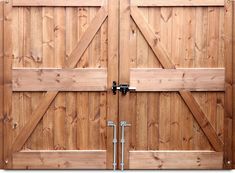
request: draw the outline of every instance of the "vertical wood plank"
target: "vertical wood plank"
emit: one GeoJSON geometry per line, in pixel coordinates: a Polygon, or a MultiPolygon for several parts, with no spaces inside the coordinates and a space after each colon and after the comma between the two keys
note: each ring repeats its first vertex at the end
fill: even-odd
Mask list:
{"type": "Polygon", "coordinates": [[[4,160],[5,164],[3,168],[8,169],[12,167],[12,153],[11,149],[12,141],[12,124],[11,126],[12,120],[12,76],[11,72],[12,66],[12,26],[12,2],[11,0],[7,3],[4,3],[4,38],[3,36],[4,44],[4,96],[3,94],[4,100],[4,160]]]}
{"type": "MultiPolygon", "coordinates": [[[[196,14],[195,18],[196,22],[195,35],[195,67],[206,67],[207,62],[206,53],[207,47],[206,49],[207,42],[206,37],[207,39],[208,26],[207,28],[208,18],[208,8],[200,7],[196,9],[196,14]]],[[[210,148],[210,146],[201,129],[196,121],[194,119],[193,124],[193,132],[194,136],[193,141],[193,149],[206,149],[210,148]]],[[[194,96],[197,101],[198,99],[198,103],[201,103],[201,107],[203,110],[207,110],[205,105],[206,101],[206,94],[204,93],[194,93],[194,96]]]]}
{"type": "MultiPolygon", "coordinates": [[[[88,125],[88,100],[88,92],[79,92],[81,93],[77,93],[77,148],[81,150],[85,150],[88,149],[88,136],[89,132],[88,125]]],[[[86,30],[89,25],[89,13],[88,8],[79,8],[78,11],[79,22],[78,33],[80,39],[81,37],[86,30]]],[[[81,67],[79,68],[87,68],[88,66],[88,50],[86,50],[77,66],[81,67]]]]}
{"type": "MultiPolygon", "coordinates": [[[[148,104],[147,95],[148,97],[147,93],[137,93],[137,105],[136,110],[137,108],[136,119],[136,149],[141,150],[147,150],[148,143],[148,135],[147,120],[148,116],[147,107],[148,104]]],[[[137,68],[146,68],[148,64],[148,45],[140,31],[138,31],[137,42],[137,68]]],[[[148,19],[148,9],[142,9],[143,14],[144,14],[146,19],[148,19]]],[[[134,115],[129,115],[132,116],[136,116],[134,115]]]]}
{"type": "MultiPolygon", "coordinates": [[[[222,57],[218,57],[219,49],[219,43],[218,45],[219,37],[219,8],[213,7],[208,7],[208,11],[207,36],[207,42],[206,47],[207,45],[206,58],[206,64],[205,62],[204,66],[212,67],[213,68],[218,66],[218,59],[222,57]]],[[[207,105],[204,110],[209,121],[214,128],[216,127],[216,119],[217,115],[216,110],[216,102],[217,98],[216,97],[216,93],[212,93],[207,92],[205,97],[206,99],[205,105],[207,105]]]]}
{"type": "MultiPolygon", "coordinates": [[[[54,10],[55,20],[55,24],[54,28],[55,32],[55,56],[56,60],[55,61],[56,67],[61,68],[64,66],[65,60],[65,8],[61,7],[62,8],[55,8],[54,10]]],[[[65,142],[65,112],[66,107],[65,102],[65,93],[61,92],[61,94],[60,92],[55,100],[55,107],[54,128],[54,149],[59,150],[61,150],[66,149],[65,142]]]]}
{"type": "MultiPolygon", "coordinates": [[[[42,66],[43,45],[42,28],[42,8],[38,7],[34,8],[31,8],[31,16],[30,25],[31,29],[30,36],[31,42],[30,46],[31,60],[30,67],[37,68],[43,67],[42,66]]],[[[43,125],[41,121],[40,121],[32,134],[30,138],[31,140],[31,149],[41,149],[43,144],[42,125],[43,125]]],[[[31,109],[34,110],[36,109],[40,100],[42,93],[38,92],[34,92],[36,93],[30,93],[31,97],[31,109]]]]}
{"type": "MultiPolygon", "coordinates": [[[[154,93],[148,93],[148,114],[147,112],[148,118],[147,122],[148,126],[148,133],[147,131],[148,137],[148,149],[151,150],[158,150],[159,148],[159,118],[160,108],[159,101],[160,95],[159,91],[154,93]]],[[[162,25],[161,24],[161,8],[149,8],[148,13],[148,19],[149,25],[151,25],[157,35],[159,36],[162,25]]],[[[160,68],[160,65],[151,48],[149,46],[148,48],[148,68],[160,68]]]]}
{"type": "MultiPolygon", "coordinates": [[[[130,140],[130,150],[135,150],[136,148],[136,125],[137,103],[137,93],[133,93],[131,94],[130,95],[130,99],[129,112],[131,116],[131,120],[130,135],[131,133],[130,140]]],[[[130,57],[129,61],[130,65],[130,68],[136,68],[137,64],[137,45],[138,29],[134,21],[131,21],[130,28],[130,50],[133,50],[131,51],[130,52],[130,57]]]]}
{"type": "MultiPolygon", "coordinates": [[[[27,68],[28,67],[32,67],[34,64],[33,58],[31,56],[31,37],[33,37],[35,36],[31,34],[31,23],[33,19],[31,17],[31,8],[28,8],[24,10],[24,16],[23,23],[24,27],[23,36],[23,48],[24,54],[23,52],[24,57],[23,61],[23,66],[27,68]]],[[[22,110],[25,114],[24,116],[26,121],[29,119],[32,112],[31,102],[32,98],[32,93],[26,92],[23,93],[23,99],[22,97],[23,102],[22,106],[22,110]]],[[[31,138],[29,138],[26,143],[25,146],[26,149],[31,149],[31,138]]],[[[23,115],[22,113],[21,115],[23,115]]]]}
{"type": "Polygon", "coordinates": [[[0,140],[1,138],[0,145],[0,169],[3,168],[4,164],[3,163],[3,131],[3,109],[4,105],[3,100],[3,80],[4,67],[3,60],[3,32],[4,34],[3,27],[3,18],[4,20],[3,11],[3,1],[1,1],[0,4],[0,36],[0,70],[0,96],[1,94],[0,101],[0,140]]]}
{"type": "MultiPolygon", "coordinates": [[[[181,117],[180,113],[182,108],[181,105],[181,99],[178,93],[174,92],[170,93],[170,141],[170,145],[171,149],[176,150],[182,149],[182,145],[181,141],[182,137],[180,131],[181,133],[181,117]]],[[[183,25],[185,20],[183,20],[184,16],[183,11],[184,9],[177,7],[176,6],[173,10],[173,17],[172,22],[173,22],[172,26],[174,27],[172,35],[172,62],[174,63],[176,67],[180,67],[181,66],[180,62],[182,57],[181,57],[183,53],[183,49],[182,49],[184,41],[183,38],[184,35],[183,30],[183,25]]]]}
{"type": "MultiPolygon", "coordinates": [[[[235,48],[235,23],[233,22],[233,169],[235,169],[235,131],[234,133],[235,129],[235,118],[234,120],[235,114],[235,50],[234,52],[235,48]]],[[[233,2],[233,20],[235,19],[235,2],[233,2]]]]}
{"type": "Polygon", "coordinates": [[[226,68],[225,75],[225,109],[224,130],[224,134],[225,139],[224,144],[224,168],[231,169],[232,167],[232,133],[233,113],[233,109],[232,105],[233,95],[232,87],[233,83],[233,51],[232,42],[233,30],[232,26],[234,22],[233,19],[233,8],[232,1],[227,1],[225,0],[225,21],[224,25],[225,29],[224,31],[225,35],[224,34],[225,48],[225,70],[226,68]]]}
{"type": "MultiPolygon", "coordinates": [[[[42,10],[43,22],[42,20],[43,30],[43,67],[47,68],[51,67],[51,68],[55,66],[54,47],[54,9],[49,7],[50,8],[43,8],[42,10]]],[[[54,134],[53,128],[55,112],[54,113],[55,107],[55,105],[53,101],[43,118],[43,149],[47,150],[51,150],[54,149],[54,142],[53,138],[54,134]]]]}
{"type": "MultiPolygon", "coordinates": [[[[158,93],[148,93],[147,100],[148,104],[147,105],[147,111],[148,118],[147,122],[148,130],[147,134],[148,136],[148,149],[151,150],[157,150],[159,147],[159,102],[160,94],[158,93]]],[[[159,37],[161,25],[160,11],[161,13],[160,8],[149,8],[148,13],[148,18],[149,26],[150,24],[155,31],[155,32],[159,37]]],[[[154,68],[159,67],[159,63],[152,50],[149,46],[148,49],[148,65],[146,65],[150,68],[154,68]]]]}
{"type": "MultiPolygon", "coordinates": [[[[89,92],[89,107],[89,149],[94,149],[92,150],[99,149],[97,146],[100,146],[100,130],[99,132],[100,119],[99,94],[100,93],[94,92],[89,92]]],[[[100,29],[95,36],[89,47],[89,57],[88,61],[89,65],[89,68],[95,68],[99,67],[99,57],[100,49],[99,45],[100,41],[100,29]]],[[[90,23],[95,16],[97,12],[97,9],[95,8],[90,8],[89,10],[90,14],[89,17],[90,23]]]]}
{"type": "MultiPolygon", "coordinates": [[[[100,149],[104,150],[108,149],[106,148],[107,144],[107,127],[106,129],[107,123],[107,92],[101,92],[100,95],[100,104],[99,102],[100,108],[100,145],[100,149]]],[[[108,56],[108,46],[109,42],[108,37],[108,20],[106,20],[101,27],[100,32],[100,42],[99,44],[100,48],[99,63],[101,68],[107,68],[108,56]]],[[[105,4],[106,6],[109,4],[105,4]]]]}
{"type": "Polygon", "coordinates": [[[88,141],[89,145],[88,144],[90,150],[95,150],[99,149],[100,143],[100,130],[99,132],[100,118],[99,101],[99,93],[89,93],[89,103],[88,108],[89,106],[89,137],[88,141]]]}
{"type": "MultiPolygon", "coordinates": [[[[171,93],[167,92],[161,92],[159,98],[159,145],[159,149],[163,150],[167,150],[170,149],[170,134],[171,126],[170,121],[171,117],[170,106],[171,93]]],[[[171,55],[172,51],[172,37],[173,17],[173,8],[163,8],[163,7],[159,9],[160,13],[156,11],[155,14],[158,15],[154,17],[160,16],[156,19],[159,19],[160,23],[160,24],[157,23],[153,26],[156,26],[156,32],[157,34],[159,30],[159,33],[160,39],[162,43],[166,48],[169,54],[171,55]],[[158,30],[157,25],[161,26],[158,30]]],[[[159,62],[158,61],[156,67],[160,68],[161,66],[159,62]]],[[[157,59],[155,56],[154,54],[154,58],[157,59]]]]}
{"type": "MultiPolygon", "coordinates": [[[[215,128],[219,137],[220,137],[221,141],[224,141],[224,106],[224,93],[217,93],[217,112],[216,111],[217,117],[216,124],[216,128],[215,128]]],[[[219,47],[217,63],[218,63],[218,67],[224,67],[225,62],[224,55],[224,8],[220,8],[219,17],[219,47]]]]}
{"type": "Polygon", "coordinates": [[[160,110],[159,117],[160,115],[159,122],[159,149],[162,150],[167,150],[171,149],[170,145],[171,135],[170,136],[171,129],[170,120],[171,122],[170,101],[171,98],[170,93],[161,93],[160,96],[160,102],[159,107],[160,105],[160,110]]]}
{"type": "MultiPolygon", "coordinates": [[[[76,93],[74,92],[67,92],[66,95],[66,120],[65,118],[66,124],[66,136],[65,134],[66,140],[66,149],[67,149],[71,150],[76,149],[77,137],[76,138],[77,132],[77,122],[76,97],[76,93]]],[[[79,18],[78,17],[78,9],[76,8],[66,8],[66,57],[69,57],[75,47],[77,43],[79,38],[78,31],[79,18]]]]}
{"type": "MultiPolygon", "coordinates": [[[[194,52],[195,40],[196,21],[195,19],[196,15],[195,8],[191,8],[185,7],[183,11],[183,16],[185,16],[183,32],[184,33],[183,38],[183,44],[184,50],[181,56],[184,57],[180,59],[180,66],[184,68],[193,68],[195,63],[195,50],[194,52]]],[[[190,150],[192,149],[193,133],[192,135],[193,129],[193,117],[192,115],[185,104],[181,98],[180,105],[181,109],[180,114],[180,121],[181,139],[182,150],[190,150]]]]}
{"type": "MultiPolygon", "coordinates": [[[[12,35],[15,41],[13,45],[13,53],[14,57],[13,62],[13,67],[23,67],[23,63],[24,49],[23,45],[24,39],[24,9],[22,8],[16,8],[13,12],[12,26],[18,29],[14,29],[12,35]]],[[[21,128],[25,125],[27,117],[24,115],[23,106],[23,101],[24,93],[14,93],[13,96],[13,100],[12,109],[14,132],[13,136],[14,140],[17,134],[18,135],[21,128]]]]}
{"type": "MultiPolygon", "coordinates": [[[[120,45],[119,51],[120,55],[119,68],[123,70],[119,70],[119,83],[129,83],[130,77],[129,71],[130,65],[129,60],[130,56],[129,41],[130,19],[130,1],[128,0],[121,0],[120,3],[120,19],[119,17],[120,23],[119,37],[120,45]]],[[[134,115],[130,115],[129,106],[130,94],[128,94],[124,96],[120,94],[119,95],[119,122],[122,121],[126,121],[129,123],[134,115]]],[[[130,142],[129,144],[130,134],[130,128],[125,128],[125,142],[126,140],[125,147],[125,163],[124,168],[128,170],[129,164],[129,150],[130,142]]],[[[119,160],[121,156],[121,154],[120,153],[119,156],[119,160]]],[[[119,134],[119,138],[120,140],[120,136],[119,134]]],[[[119,151],[121,151],[120,149],[119,147],[119,151]]]]}
{"type": "Polygon", "coordinates": [[[89,131],[88,124],[88,106],[86,105],[89,105],[87,97],[87,93],[78,93],[77,96],[77,131],[77,149],[80,150],[87,150],[88,148],[88,135],[89,131]]]}
{"type": "MultiPolygon", "coordinates": [[[[33,62],[31,56],[31,22],[28,21],[31,21],[31,8],[26,8],[24,9],[23,10],[23,22],[22,20],[23,26],[23,37],[21,38],[23,43],[22,47],[21,48],[23,52],[23,67],[28,68],[26,67],[31,67],[31,65],[33,62]]],[[[24,92],[22,97],[21,98],[22,105],[20,106],[22,107],[21,109],[22,111],[20,115],[21,117],[22,115],[23,119],[24,124],[28,121],[32,112],[31,103],[31,94],[27,92],[24,92]]],[[[26,142],[25,147],[23,148],[30,149],[31,147],[31,138],[29,138],[26,142]]]]}

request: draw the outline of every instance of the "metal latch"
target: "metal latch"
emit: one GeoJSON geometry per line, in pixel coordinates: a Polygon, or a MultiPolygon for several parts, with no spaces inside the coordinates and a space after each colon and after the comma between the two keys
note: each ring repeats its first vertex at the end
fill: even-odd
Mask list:
{"type": "Polygon", "coordinates": [[[131,87],[127,84],[123,84],[117,85],[117,83],[118,82],[114,81],[113,82],[112,90],[114,95],[116,95],[117,89],[119,91],[124,95],[128,94],[126,93],[128,92],[132,92],[136,90],[136,88],[135,87],[131,87]]]}
{"type": "Polygon", "coordinates": [[[128,124],[126,121],[122,121],[120,122],[121,132],[121,142],[120,140],[121,146],[121,160],[120,164],[122,172],[124,169],[124,155],[125,149],[124,151],[125,139],[125,127],[130,127],[131,125],[132,124],[128,124]]]}
{"type": "Polygon", "coordinates": [[[117,154],[116,151],[117,153],[117,135],[116,124],[112,121],[108,121],[107,125],[109,126],[107,127],[112,127],[113,129],[113,170],[116,170],[117,164],[116,158],[117,154]]]}

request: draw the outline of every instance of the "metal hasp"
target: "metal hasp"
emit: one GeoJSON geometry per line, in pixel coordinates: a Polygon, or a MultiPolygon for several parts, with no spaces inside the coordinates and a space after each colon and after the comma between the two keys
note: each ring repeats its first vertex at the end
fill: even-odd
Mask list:
{"type": "Polygon", "coordinates": [[[132,92],[136,90],[136,88],[135,87],[131,87],[127,84],[123,84],[117,85],[117,83],[118,82],[114,81],[113,82],[112,90],[114,95],[116,95],[116,91],[118,90],[119,91],[124,95],[128,94],[126,93],[128,92],[132,92]]]}
{"type": "Polygon", "coordinates": [[[120,164],[122,172],[124,169],[124,152],[125,138],[125,127],[130,127],[131,125],[132,124],[128,124],[126,121],[122,121],[120,122],[121,132],[121,142],[120,140],[121,146],[121,163],[120,164]]]}
{"type": "Polygon", "coordinates": [[[117,165],[116,158],[117,144],[117,136],[116,132],[117,132],[116,128],[116,124],[112,121],[108,121],[108,124],[107,122],[108,127],[113,127],[113,170],[116,170],[117,165]]]}

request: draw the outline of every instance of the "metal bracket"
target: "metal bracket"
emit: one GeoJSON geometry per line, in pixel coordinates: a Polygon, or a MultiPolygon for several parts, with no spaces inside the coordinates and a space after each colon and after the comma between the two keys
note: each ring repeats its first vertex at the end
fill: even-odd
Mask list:
{"type": "Polygon", "coordinates": [[[117,136],[116,131],[117,133],[116,128],[116,124],[112,121],[108,121],[107,123],[108,127],[113,127],[113,170],[116,170],[117,164],[116,159],[116,157],[117,153],[116,155],[117,147],[117,136]]]}
{"type": "Polygon", "coordinates": [[[120,122],[121,130],[121,142],[120,140],[121,146],[121,163],[120,164],[122,172],[124,169],[124,152],[125,138],[125,127],[130,127],[131,125],[132,124],[128,124],[126,121],[122,121],[120,122]]]}

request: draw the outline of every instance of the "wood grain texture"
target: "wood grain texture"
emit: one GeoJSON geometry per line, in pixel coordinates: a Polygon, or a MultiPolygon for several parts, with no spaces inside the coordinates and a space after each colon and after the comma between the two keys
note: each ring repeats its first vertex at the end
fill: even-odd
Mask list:
{"type": "MultiPolygon", "coordinates": [[[[206,52],[208,51],[201,51],[202,49],[206,49],[207,43],[208,23],[208,9],[206,8],[202,8],[202,7],[196,9],[195,20],[196,20],[195,33],[195,42],[198,48],[198,49],[195,50],[195,67],[210,67],[209,62],[210,59],[206,59],[206,52]]],[[[193,121],[193,132],[194,136],[193,143],[195,149],[210,149],[211,147],[208,141],[205,137],[200,127],[196,121],[193,121]]],[[[195,100],[196,98],[200,104],[201,108],[205,111],[206,115],[208,111],[207,107],[208,107],[206,103],[207,101],[206,93],[202,92],[204,93],[194,93],[195,100]]],[[[224,60],[220,61],[223,62],[223,61],[224,60]]],[[[223,65],[220,66],[223,67],[223,65]]]]}
{"type": "Polygon", "coordinates": [[[233,55],[233,48],[232,44],[233,32],[233,21],[234,23],[233,16],[233,5],[231,1],[229,2],[225,1],[225,15],[224,13],[225,19],[224,27],[225,39],[225,50],[224,54],[225,58],[225,69],[226,67],[225,76],[225,108],[224,129],[225,134],[224,157],[224,162],[225,160],[224,166],[225,168],[230,169],[232,168],[233,152],[232,154],[233,126],[232,128],[233,122],[233,88],[233,60],[234,62],[233,55]]]}
{"type": "Polygon", "coordinates": [[[11,155],[12,151],[11,147],[12,143],[12,124],[11,126],[12,120],[12,76],[11,72],[12,66],[13,52],[12,54],[13,49],[12,42],[12,1],[10,0],[9,3],[4,3],[4,35],[3,39],[4,47],[4,96],[3,94],[4,100],[4,160],[5,164],[3,168],[8,169],[12,167],[12,157],[11,155]]]}
{"type": "MultiPolygon", "coordinates": [[[[100,98],[100,93],[96,92],[89,92],[88,95],[88,99],[89,103],[88,108],[89,112],[88,113],[88,134],[87,132],[88,138],[88,149],[93,150],[99,149],[100,147],[100,139],[101,141],[100,134],[100,123],[101,119],[100,115],[101,115],[99,104],[100,98]]],[[[99,40],[100,40],[100,29],[95,36],[93,40],[90,45],[88,52],[89,57],[87,61],[90,68],[91,67],[95,67],[100,65],[98,56],[100,52],[99,40]]],[[[90,19],[94,18],[96,16],[97,10],[98,9],[91,9],[89,15],[90,19]]]]}
{"type": "MultiPolygon", "coordinates": [[[[174,144],[173,139],[171,137],[174,130],[177,132],[173,127],[177,127],[177,123],[173,122],[174,121],[172,117],[171,103],[173,93],[167,92],[160,92],[159,101],[159,132],[158,130],[159,136],[159,150],[163,150],[174,149],[175,145],[171,145],[174,144]]],[[[173,15],[173,9],[171,8],[163,8],[157,9],[153,8],[151,12],[153,16],[154,23],[150,23],[154,30],[161,39],[162,45],[163,43],[166,47],[166,48],[170,55],[175,54],[173,53],[172,53],[174,46],[172,42],[174,40],[173,35],[176,35],[172,32],[171,28],[176,25],[174,25],[173,15]]],[[[152,57],[148,57],[151,58],[153,62],[154,60],[155,67],[159,68],[161,65],[154,53],[153,53],[152,57]]],[[[176,31],[178,30],[173,30],[176,31]]]]}
{"type": "Polygon", "coordinates": [[[220,152],[223,151],[223,143],[219,138],[215,130],[211,124],[205,116],[201,109],[194,98],[193,97],[190,93],[189,91],[180,91],[180,94],[191,112],[192,112],[195,118],[199,125],[200,126],[207,137],[209,141],[215,150],[216,151],[220,152]]]}
{"type": "Polygon", "coordinates": [[[224,91],[224,87],[225,79],[224,77],[225,73],[224,69],[175,69],[171,70],[165,69],[149,69],[151,68],[145,69],[137,68],[135,69],[131,69],[130,74],[130,86],[136,87],[136,91],[178,91],[182,90],[197,91],[224,91]]]}
{"type": "MultiPolygon", "coordinates": [[[[148,132],[147,136],[148,140],[148,149],[151,150],[159,150],[160,144],[159,146],[160,140],[159,139],[160,135],[159,133],[160,125],[159,127],[160,119],[160,105],[159,107],[160,99],[160,95],[162,95],[158,92],[151,92],[153,93],[147,95],[148,98],[147,99],[147,124],[148,132]],[[151,103],[153,104],[148,104],[151,103]],[[156,106],[151,106],[154,105],[156,106]]],[[[148,19],[149,23],[155,27],[153,28],[158,30],[161,26],[160,21],[160,16],[157,17],[157,20],[154,15],[155,13],[155,9],[151,9],[149,10],[148,19]]],[[[148,61],[146,65],[151,68],[161,67],[160,66],[160,65],[154,54],[151,50],[152,49],[148,47],[148,61]]],[[[160,10],[161,9],[157,9],[156,13],[159,14],[160,10]]]]}
{"type": "MultiPolygon", "coordinates": [[[[53,7],[47,7],[42,9],[43,22],[42,20],[43,28],[42,34],[43,40],[43,67],[52,68],[55,66],[54,46],[54,36],[55,38],[54,29],[54,11],[53,7]]],[[[50,150],[54,149],[54,142],[53,138],[54,134],[54,123],[53,123],[55,112],[55,104],[56,103],[52,102],[50,107],[49,107],[42,120],[43,122],[43,149],[48,150],[50,150]]]]}
{"type": "MultiPolygon", "coordinates": [[[[54,12],[55,24],[55,67],[59,68],[63,68],[65,67],[66,57],[66,37],[65,39],[66,33],[65,27],[66,25],[66,17],[65,15],[66,9],[62,7],[58,8],[56,8],[54,12]]],[[[64,150],[66,149],[65,126],[66,106],[65,99],[65,92],[59,92],[56,98],[55,99],[55,104],[54,129],[54,139],[53,137],[54,143],[54,149],[57,150],[64,150]]]]}
{"type": "Polygon", "coordinates": [[[101,6],[103,4],[103,0],[91,0],[87,1],[79,0],[46,0],[33,0],[35,1],[27,0],[13,0],[13,6],[38,6],[40,7],[44,6],[48,7],[67,7],[72,6],[76,7],[81,6],[101,6]]]}
{"type": "MultiPolygon", "coordinates": [[[[43,47],[42,42],[43,44],[42,29],[42,8],[37,7],[35,8],[31,8],[30,11],[30,25],[27,30],[31,32],[30,33],[26,33],[25,37],[30,36],[30,42],[29,52],[31,56],[30,61],[27,66],[27,67],[34,68],[38,68],[42,67],[42,63],[43,57],[42,58],[43,52],[43,47]]],[[[28,148],[31,149],[39,149],[41,148],[43,143],[42,132],[42,120],[41,122],[40,120],[35,129],[30,137],[28,141],[28,148]]],[[[35,92],[33,93],[28,93],[29,99],[28,98],[29,101],[25,107],[30,106],[31,108],[30,113],[32,109],[34,111],[37,107],[42,95],[43,94],[39,92],[35,92]]],[[[27,23],[27,21],[24,22],[27,23]]]]}
{"type": "Polygon", "coordinates": [[[68,68],[72,68],[77,65],[78,62],[82,56],[92,40],[96,34],[106,18],[108,14],[106,9],[103,7],[101,7],[99,11],[94,18],[84,34],[81,38],[79,42],[76,47],[68,58],[67,65],[66,67],[68,68]]]}
{"type": "MultiPolygon", "coordinates": [[[[62,53],[65,52],[64,44],[63,43],[65,40],[63,35],[65,26],[65,22],[62,19],[64,15],[64,13],[62,13],[63,9],[61,8],[56,10],[58,11],[55,14],[55,42],[56,40],[55,49],[55,56],[56,58],[55,63],[57,64],[57,68],[61,68],[63,65],[63,60],[62,56],[66,55],[62,53]]],[[[16,138],[15,144],[15,145],[19,145],[18,146],[16,147],[18,151],[23,145],[26,140],[36,127],[39,122],[43,116],[46,112],[52,101],[56,96],[59,92],[49,92],[45,95],[51,95],[47,97],[43,97],[41,103],[39,103],[37,108],[43,107],[45,109],[39,114],[38,115],[37,109],[31,114],[35,115],[31,120],[33,119],[35,121],[26,124],[24,128],[22,129],[30,129],[29,134],[16,138]],[[18,140],[23,141],[18,144],[20,145],[16,144],[18,140]],[[47,107],[46,109],[45,103],[47,102],[47,107]],[[49,100],[45,102],[44,99],[49,100]],[[53,95],[54,98],[50,97],[53,95]]],[[[60,98],[56,104],[55,102],[55,113],[59,116],[57,121],[55,123],[55,130],[57,126],[61,126],[60,131],[61,132],[54,130],[54,147],[57,149],[64,149],[65,147],[65,139],[64,141],[65,135],[64,123],[65,117],[65,113],[64,109],[65,105],[64,101],[65,97],[63,96],[59,96],[60,98]],[[60,133],[63,133],[63,140],[61,137],[60,133]]],[[[76,65],[83,55],[84,54],[80,54],[77,58],[78,58],[76,63],[74,59],[73,61],[75,63],[71,68],[75,67],[76,65]]],[[[87,45],[88,47],[90,42],[88,42],[87,45]]],[[[84,51],[87,49],[83,47],[84,51]]],[[[100,25],[103,23],[101,21],[100,25]]],[[[99,28],[98,26],[97,31],[99,28]]],[[[80,51],[80,48],[76,48],[79,49],[80,51]]],[[[62,95],[64,95],[63,92],[62,95]]]]}
{"type": "Polygon", "coordinates": [[[136,6],[157,6],[164,7],[169,6],[174,7],[178,6],[183,7],[192,6],[190,7],[201,6],[207,6],[205,7],[212,6],[224,6],[224,0],[170,0],[166,2],[165,0],[147,0],[149,1],[141,0],[131,0],[131,5],[136,6]]]}
{"type": "MultiPolygon", "coordinates": [[[[119,1],[115,0],[109,0],[108,3],[108,8],[109,12],[108,19],[108,43],[109,41],[108,48],[108,69],[107,67],[108,73],[108,88],[112,88],[112,84],[113,80],[118,82],[118,78],[119,54],[119,7],[119,1]]],[[[119,117],[118,114],[118,95],[113,95],[113,94],[110,89],[109,91],[108,89],[106,105],[107,107],[107,120],[110,120],[118,124],[119,117]]],[[[107,156],[106,158],[107,168],[112,169],[113,167],[112,163],[113,161],[113,145],[111,142],[113,138],[113,135],[112,130],[107,130],[107,156]]]]}
{"type": "MultiPolygon", "coordinates": [[[[145,38],[147,42],[152,49],[154,53],[164,68],[168,69],[169,68],[175,69],[175,66],[171,60],[169,54],[164,47],[160,42],[156,35],[152,30],[148,24],[146,19],[143,16],[140,11],[137,7],[132,7],[131,9],[131,13],[132,17],[139,28],[141,32],[145,38]],[[143,22],[145,23],[144,25],[143,27],[143,22]]],[[[181,91],[179,93],[197,121],[204,132],[210,142],[216,151],[222,151],[223,146],[223,142],[219,139],[216,133],[216,132],[211,124],[207,123],[208,128],[204,128],[204,124],[199,124],[203,122],[198,120],[202,119],[207,121],[208,122],[209,122],[208,119],[204,113],[201,109],[197,101],[195,101],[193,96],[191,92],[181,91]],[[197,109],[194,108],[196,107],[197,109]]],[[[179,63],[180,58],[179,56],[174,63],[179,63]]],[[[178,138],[178,135],[172,135],[176,137],[174,139],[178,138]]],[[[172,131],[176,134],[176,129],[172,131]]],[[[177,124],[178,120],[172,122],[175,122],[177,124]]],[[[183,35],[180,35],[180,41],[182,36],[183,35]]],[[[179,130],[178,128],[177,126],[177,130],[179,130]]],[[[181,54],[180,50],[179,53],[181,54]]],[[[176,150],[178,147],[177,145],[176,150]]],[[[176,105],[175,102],[174,105],[176,105]]],[[[187,37],[190,38],[192,37],[187,37]]]]}
{"type": "MultiPolygon", "coordinates": [[[[233,46],[233,169],[235,169],[235,135],[234,130],[235,132],[235,118],[234,120],[235,114],[235,59],[234,61],[235,57],[235,50],[234,52],[235,48],[235,23],[233,22],[233,44],[232,42],[233,46]]],[[[235,3],[233,3],[233,20],[235,19],[235,3]]]]}
{"type": "MultiPolygon", "coordinates": [[[[119,26],[120,24],[119,31],[119,37],[120,35],[119,42],[120,42],[119,53],[120,58],[119,59],[119,69],[123,69],[119,71],[119,83],[129,83],[130,77],[129,79],[130,74],[129,73],[130,63],[129,59],[131,50],[129,48],[125,43],[129,43],[129,35],[130,27],[129,29],[131,19],[130,18],[130,12],[129,8],[130,6],[129,1],[120,1],[120,21],[119,26]]],[[[129,124],[133,118],[131,114],[130,116],[130,109],[129,111],[130,101],[129,103],[130,98],[130,94],[125,95],[127,96],[121,95],[119,95],[119,106],[118,104],[119,110],[119,122],[122,121],[127,121],[129,124]]],[[[131,136],[130,129],[131,128],[125,128],[125,141],[126,139],[125,147],[125,163],[124,168],[128,170],[129,156],[129,140],[131,136]]],[[[120,161],[121,157],[121,152],[119,152],[118,154],[118,158],[120,161]]],[[[121,151],[120,144],[119,147],[118,151],[121,151]]],[[[119,133],[119,140],[121,136],[120,134],[122,133],[119,133]]]]}
{"type": "Polygon", "coordinates": [[[107,69],[75,69],[71,70],[67,69],[68,70],[58,69],[13,69],[13,91],[105,91],[107,88],[107,69]]]}
{"type": "Polygon", "coordinates": [[[159,39],[152,30],[149,26],[146,20],[141,14],[140,10],[136,7],[131,7],[131,15],[141,32],[144,36],[147,41],[160,62],[164,68],[175,68],[174,64],[171,63],[169,54],[168,53],[164,48],[162,44],[159,40],[159,39]]]}
{"type": "Polygon", "coordinates": [[[24,151],[13,154],[13,169],[24,169],[22,170],[29,169],[105,169],[106,167],[106,151],[101,151],[103,150],[97,151],[72,151],[74,150],[66,151],[42,151],[38,150],[40,151],[24,151]]]}
{"type": "Polygon", "coordinates": [[[0,169],[3,168],[4,164],[3,163],[3,130],[3,122],[4,114],[3,116],[4,108],[3,97],[4,77],[4,68],[3,49],[3,30],[4,29],[3,22],[4,17],[3,8],[3,2],[0,2],[0,35],[0,70],[1,68],[0,73],[0,106],[0,140],[1,138],[0,145],[0,169]]]}
{"type": "MultiPolygon", "coordinates": [[[[66,149],[70,150],[74,150],[77,149],[77,137],[76,139],[77,131],[77,109],[76,107],[77,101],[75,92],[67,92],[65,93],[66,97],[65,100],[66,104],[65,105],[66,109],[65,126],[65,145],[66,149]]],[[[78,15],[78,8],[75,8],[71,7],[66,9],[66,57],[68,57],[71,52],[72,52],[74,47],[77,43],[79,38],[79,33],[78,24],[79,20],[78,15]]]]}
{"type": "Polygon", "coordinates": [[[37,125],[39,121],[40,121],[42,117],[41,115],[44,115],[48,108],[48,105],[50,105],[58,93],[59,92],[49,92],[45,94],[43,101],[43,103],[38,105],[38,106],[34,111],[32,115],[30,120],[27,123],[22,129],[18,136],[16,138],[14,142],[12,147],[13,151],[14,152],[19,151],[31,134],[37,125]]]}
{"type": "Polygon", "coordinates": [[[176,168],[183,169],[222,169],[223,165],[223,154],[222,152],[200,151],[130,151],[130,164],[129,162],[130,169],[178,169],[176,168]]]}
{"type": "MultiPolygon", "coordinates": [[[[136,149],[139,150],[146,150],[148,147],[148,121],[148,100],[147,93],[137,93],[136,98],[136,119],[135,124],[136,128],[135,132],[136,142],[136,149]]],[[[138,68],[142,68],[148,65],[148,59],[142,57],[148,57],[148,45],[145,41],[145,39],[142,34],[138,34],[137,37],[137,43],[136,43],[138,48],[136,51],[136,65],[138,68]]],[[[148,13],[144,13],[145,16],[148,17],[148,13]]],[[[142,10],[145,12],[147,12],[146,8],[142,10]]]]}

